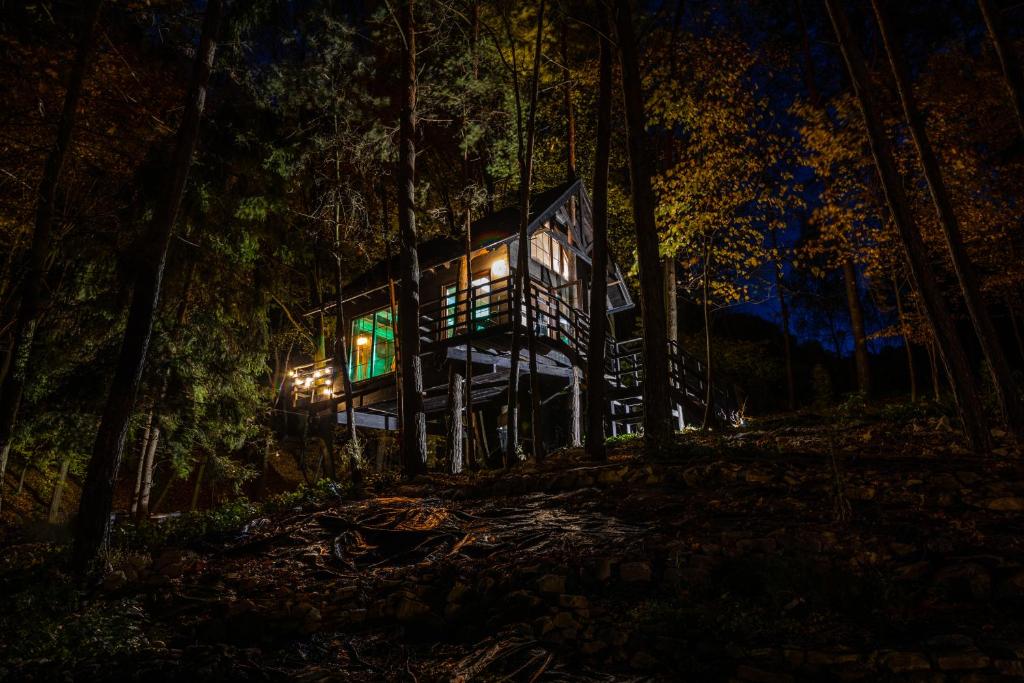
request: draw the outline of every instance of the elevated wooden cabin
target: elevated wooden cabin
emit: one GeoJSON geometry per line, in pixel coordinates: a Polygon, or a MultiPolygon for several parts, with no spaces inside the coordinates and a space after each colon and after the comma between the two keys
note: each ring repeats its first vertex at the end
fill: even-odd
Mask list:
{"type": "MultiPolygon", "coordinates": [[[[617,339],[618,315],[635,307],[619,267],[611,262],[606,274],[608,293],[604,311],[590,311],[589,286],[593,275],[591,256],[593,238],[591,204],[581,180],[575,180],[537,194],[531,198],[528,293],[533,303],[545,445],[547,449],[578,441],[580,392],[592,314],[610,316],[607,361],[610,434],[635,431],[642,415],[640,339],[617,339]]],[[[524,329],[520,373],[527,374],[526,310],[512,311],[514,266],[518,255],[519,208],[510,207],[481,218],[471,225],[472,255],[467,270],[464,241],[442,237],[419,244],[421,283],[420,332],[428,429],[442,435],[448,410],[449,371],[464,373],[468,345],[472,346],[474,431],[478,454],[496,454],[505,442],[508,379],[511,354],[512,324],[524,329]]],[[[392,431],[399,427],[396,328],[399,271],[397,256],[390,262],[379,262],[346,287],[344,304],[357,427],[392,431]]],[[[334,415],[340,424],[347,422],[342,380],[331,358],[294,367],[284,390],[292,410],[334,415]]],[[[699,364],[672,346],[675,395],[669,398],[680,429],[702,415],[703,386],[699,364]]],[[[525,398],[531,387],[525,377],[519,384],[525,398]]],[[[333,305],[306,315],[331,314],[333,305]]]]}

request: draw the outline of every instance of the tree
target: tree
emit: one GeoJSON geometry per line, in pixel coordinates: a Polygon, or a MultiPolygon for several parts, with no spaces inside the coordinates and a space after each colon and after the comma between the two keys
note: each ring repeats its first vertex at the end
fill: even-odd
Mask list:
{"type": "Polygon", "coordinates": [[[615,0],[617,40],[622,71],[622,89],[626,123],[633,211],[637,242],[641,308],[644,335],[643,344],[644,373],[643,392],[644,405],[643,422],[646,453],[650,456],[656,454],[669,443],[671,436],[670,406],[665,398],[670,395],[667,336],[661,263],[658,251],[658,235],[655,222],[655,199],[651,184],[651,171],[646,148],[646,116],[638,58],[629,0],[615,0]]]}
{"type": "Polygon", "coordinates": [[[605,356],[607,333],[607,317],[604,313],[607,296],[608,247],[608,179],[611,135],[612,75],[612,46],[608,37],[609,27],[606,9],[598,7],[599,83],[596,150],[592,190],[593,196],[593,220],[592,269],[590,289],[591,322],[587,353],[587,412],[586,451],[591,460],[606,460],[605,437],[605,356]]]}
{"type": "Polygon", "coordinates": [[[0,504],[2,500],[3,484],[19,408],[26,383],[33,341],[40,312],[47,261],[51,247],[51,236],[56,208],[56,194],[71,144],[84,83],[97,30],[103,0],[90,0],[83,8],[81,33],[74,62],[71,69],[55,140],[46,161],[36,200],[36,214],[29,259],[28,272],[23,283],[20,303],[13,331],[11,348],[9,352],[10,368],[0,374],[0,504]]]}
{"type": "Polygon", "coordinates": [[[105,550],[109,539],[110,511],[128,423],[131,418],[145,362],[160,294],[167,254],[188,176],[197,139],[216,47],[216,37],[221,17],[221,0],[208,0],[201,36],[181,123],[179,127],[169,181],[164,195],[153,216],[150,246],[142,256],[142,266],[132,297],[120,355],[94,445],[82,491],[73,548],[73,562],[80,571],[90,568],[105,550]]]}
{"type": "Polygon", "coordinates": [[[1024,138],[1024,75],[1019,62],[1013,53],[1013,47],[1006,35],[998,12],[998,8],[993,6],[990,0],[977,0],[977,2],[1001,67],[1003,76],[1016,116],[1023,140],[1024,138]]]}
{"type": "MultiPolygon", "coordinates": [[[[524,132],[517,60],[510,29],[506,22],[513,55],[512,67],[513,85],[516,106],[517,154],[519,173],[519,217],[517,262],[513,285],[512,312],[526,310],[531,386],[531,424],[534,455],[539,458],[542,448],[540,422],[539,380],[536,363],[536,350],[533,330],[534,320],[533,302],[528,271],[530,195],[533,171],[537,102],[540,76],[541,44],[543,33],[545,2],[541,0],[537,17],[528,118],[524,132]]],[[[519,390],[519,359],[522,343],[521,326],[513,319],[508,394],[508,414],[505,465],[510,466],[518,456],[519,390]]]]}
{"type": "Polygon", "coordinates": [[[423,404],[423,382],[419,332],[420,272],[418,258],[415,195],[416,150],[415,139],[417,122],[416,117],[417,76],[416,67],[416,28],[414,16],[414,0],[406,0],[401,9],[402,69],[400,88],[400,138],[397,174],[398,190],[398,214],[401,239],[401,282],[398,313],[398,321],[400,340],[399,352],[402,381],[401,391],[402,413],[404,421],[401,448],[403,469],[406,476],[414,476],[425,471],[427,458],[426,445],[426,417],[423,404]]]}
{"type": "Polygon", "coordinates": [[[988,364],[1004,422],[1011,433],[1024,435],[1024,411],[1002,343],[982,298],[974,267],[966,253],[959,223],[952,201],[924,124],[924,120],[911,86],[906,64],[897,40],[893,34],[888,15],[878,0],[872,0],[872,6],[879,26],[898,94],[925,177],[946,245],[975,333],[988,364]]]}
{"type": "Polygon", "coordinates": [[[825,1],[864,119],[870,144],[884,194],[901,239],[916,287],[949,374],[965,434],[972,450],[981,451],[988,449],[990,440],[979,392],[966,353],[926,255],[925,247],[919,231],[913,220],[909,205],[868,76],[863,56],[853,38],[844,12],[836,0],[825,1]]]}

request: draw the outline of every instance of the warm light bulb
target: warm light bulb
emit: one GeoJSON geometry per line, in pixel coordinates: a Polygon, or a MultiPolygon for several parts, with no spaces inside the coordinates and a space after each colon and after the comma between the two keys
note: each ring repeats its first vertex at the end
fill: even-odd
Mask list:
{"type": "Polygon", "coordinates": [[[370,341],[368,335],[361,335],[356,338],[356,346],[364,346],[368,345],[370,341]]]}
{"type": "Polygon", "coordinates": [[[505,259],[501,258],[493,262],[491,268],[491,272],[492,278],[501,278],[505,277],[509,274],[508,263],[505,259]]]}
{"type": "Polygon", "coordinates": [[[313,379],[312,377],[307,377],[304,382],[304,385],[307,387],[311,386],[313,379]]]}

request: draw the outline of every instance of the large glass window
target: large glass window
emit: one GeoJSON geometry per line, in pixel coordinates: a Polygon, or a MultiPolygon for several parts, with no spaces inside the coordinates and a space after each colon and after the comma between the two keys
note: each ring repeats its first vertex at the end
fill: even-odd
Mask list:
{"type": "Polygon", "coordinates": [[[532,236],[530,246],[530,254],[532,259],[543,266],[567,279],[570,275],[570,253],[565,250],[557,239],[553,238],[549,230],[541,230],[532,236]]]}
{"type": "Polygon", "coordinates": [[[395,368],[395,329],[390,309],[386,308],[355,318],[352,323],[351,358],[352,381],[360,381],[394,372],[395,368]]]}

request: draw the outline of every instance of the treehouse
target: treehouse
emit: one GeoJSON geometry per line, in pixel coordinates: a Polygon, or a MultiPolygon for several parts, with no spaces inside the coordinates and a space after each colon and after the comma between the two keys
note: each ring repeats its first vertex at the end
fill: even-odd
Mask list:
{"type": "MultiPolygon", "coordinates": [[[[609,434],[636,431],[642,418],[642,360],[640,339],[616,337],[633,326],[633,302],[618,265],[610,263],[607,273],[607,297],[603,310],[590,311],[592,227],[590,199],[578,179],[532,196],[530,203],[527,293],[533,308],[532,330],[536,351],[545,449],[579,442],[582,382],[592,315],[605,315],[610,320],[606,357],[609,434]]],[[[466,375],[467,352],[472,356],[472,376],[466,387],[472,398],[473,420],[467,420],[478,454],[495,454],[503,447],[507,432],[507,395],[514,324],[522,330],[520,405],[525,405],[530,388],[527,340],[530,324],[526,308],[513,310],[514,265],[518,262],[519,209],[512,206],[472,222],[469,268],[464,241],[441,238],[419,244],[421,274],[420,337],[428,431],[444,435],[449,410],[450,375],[466,375]]],[[[378,263],[346,287],[343,307],[349,333],[347,341],[356,427],[383,430],[399,429],[399,370],[396,320],[399,282],[398,258],[378,263]]],[[[347,420],[343,384],[336,363],[330,358],[292,368],[284,390],[293,411],[329,415],[343,425],[347,420]]],[[[667,397],[679,428],[703,416],[703,368],[670,342],[673,395],[667,397]]],[[[306,314],[334,316],[332,304],[306,314]]],[[[526,448],[530,448],[528,433],[523,435],[526,448]]]]}

